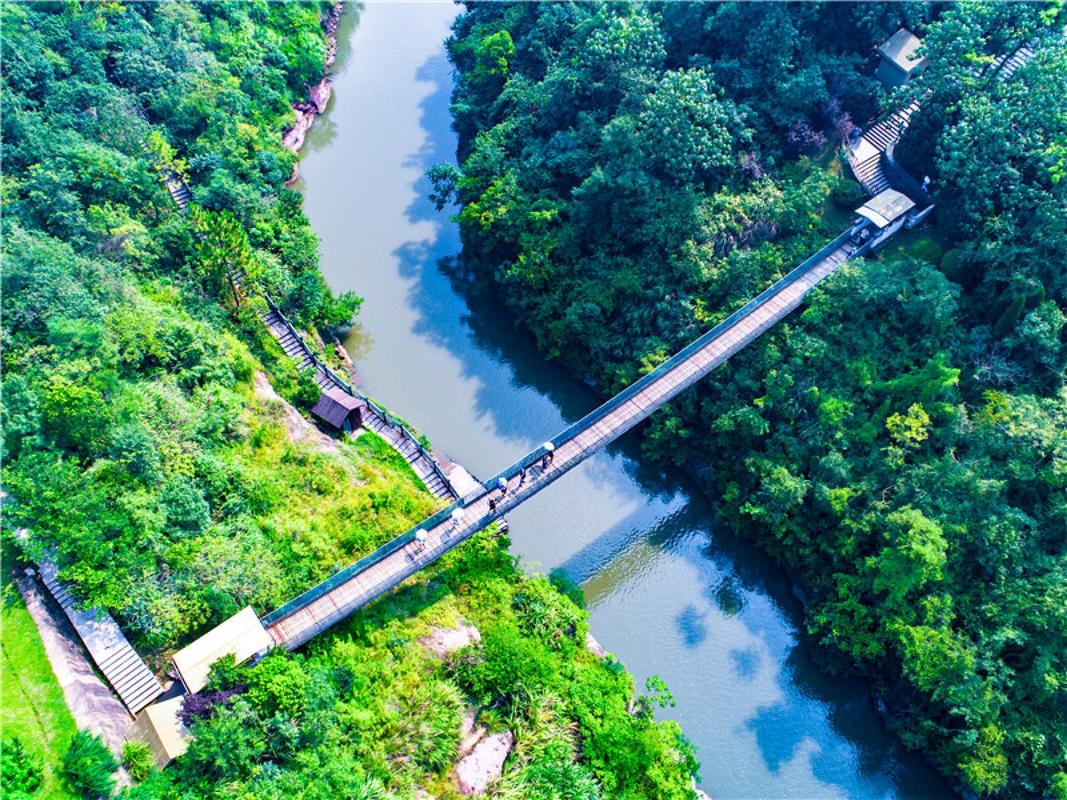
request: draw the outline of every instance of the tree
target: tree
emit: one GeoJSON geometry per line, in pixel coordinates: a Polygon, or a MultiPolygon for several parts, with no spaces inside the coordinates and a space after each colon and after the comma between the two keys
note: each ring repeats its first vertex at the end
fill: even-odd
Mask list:
{"type": "Polygon", "coordinates": [[[887,516],[887,528],[883,538],[888,542],[878,555],[868,560],[868,567],[873,573],[872,585],[875,592],[886,592],[894,606],[900,607],[906,597],[924,588],[931,582],[940,580],[947,561],[947,544],[940,526],[913,507],[906,506],[887,516]]]}
{"type": "Polygon", "coordinates": [[[667,72],[654,92],[646,97],[639,117],[642,143],[649,162],[659,168],[668,180],[681,184],[698,183],[716,183],[729,175],[737,160],[735,154],[737,146],[748,143],[752,137],[744,127],[739,113],[732,103],[719,99],[710,74],[702,68],[667,72]]]}

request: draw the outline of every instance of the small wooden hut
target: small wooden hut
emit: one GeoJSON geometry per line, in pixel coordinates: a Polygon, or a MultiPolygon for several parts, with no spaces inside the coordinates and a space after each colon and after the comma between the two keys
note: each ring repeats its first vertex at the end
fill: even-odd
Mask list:
{"type": "Polygon", "coordinates": [[[916,56],[922,41],[908,30],[901,28],[877,48],[882,59],[875,73],[888,90],[906,83],[914,73],[922,69],[926,62],[926,58],[916,56]]]}
{"type": "Polygon", "coordinates": [[[328,387],[322,391],[321,396],[311,410],[312,415],[336,430],[342,430],[349,433],[361,426],[363,401],[338,388],[328,387]]]}

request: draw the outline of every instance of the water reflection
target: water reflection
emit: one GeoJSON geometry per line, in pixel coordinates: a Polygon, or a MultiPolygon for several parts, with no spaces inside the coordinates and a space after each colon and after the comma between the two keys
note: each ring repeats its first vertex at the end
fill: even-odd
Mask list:
{"type": "MultiPolygon", "coordinates": [[[[641,684],[653,672],[664,676],[679,703],[671,712],[698,747],[705,787],[716,799],[750,797],[927,798],[949,796],[943,784],[916,757],[901,755],[870,707],[863,684],[829,677],[815,669],[808,643],[800,633],[802,609],[783,573],[764,554],[715,525],[706,502],[684,476],[643,463],[637,438],[630,435],[511,514],[514,549],[531,569],[561,566],[584,586],[595,636],[626,663],[641,684]]],[[[426,432],[435,444],[479,474],[489,475],[594,407],[599,400],[588,388],[545,360],[497,302],[475,285],[459,259],[458,230],[428,202],[427,167],[453,158],[455,143],[447,110],[452,78],[441,44],[456,9],[449,5],[369,4],[352,36],[347,61],[339,60],[335,99],[326,121],[312,130],[303,169],[308,214],[322,241],[322,268],[334,289],[353,289],[366,298],[359,326],[348,337],[365,388],[426,432]]]]}

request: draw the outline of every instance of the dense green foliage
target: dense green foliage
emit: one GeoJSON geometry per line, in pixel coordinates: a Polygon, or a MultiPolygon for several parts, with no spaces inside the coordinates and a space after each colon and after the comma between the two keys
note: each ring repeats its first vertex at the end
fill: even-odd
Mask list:
{"type": "Polygon", "coordinates": [[[306,385],[247,305],[229,316],[218,305],[232,302],[225,271],[236,266],[288,299],[297,320],[325,325],[352,316],[353,302],[332,299],[316,269],[315,241],[296,194],[281,187],[294,159],[277,141],[310,68],[303,59],[324,53],[317,6],[266,4],[140,5],[124,10],[105,4],[29,7],[6,4],[4,97],[4,483],[17,499],[6,516],[31,530],[30,555],[53,549],[64,576],[84,601],[111,609],[142,645],[161,647],[225,618],[241,605],[274,606],[431,508],[402,463],[365,444],[339,461],[291,446],[268,392],[254,388],[256,372],[267,370],[281,393],[306,405],[306,385]],[[183,169],[167,138],[187,153],[191,177],[205,208],[183,218],[159,181],[157,163],[183,169]],[[364,484],[364,492],[321,504],[322,486],[338,480],[364,484]],[[288,509],[309,502],[322,512],[307,529],[294,529],[288,509]],[[285,56],[294,39],[318,38],[320,46],[285,56]]]}
{"type": "Polygon", "coordinates": [[[878,261],[850,264],[813,296],[809,308],[733,359],[728,367],[654,416],[646,432],[647,453],[664,461],[703,467],[725,518],[791,567],[806,588],[809,631],[823,644],[828,668],[861,670],[880,688],[899,734],[974,791],[1010,797],[1067,797],[1067,397],[1064,390],[1067,235],[1064,170],[1063,15],[1036,5],[961,5],[949,9],[889,4],[760,5],[478,4],[459,19],[449,48],[460,75],[452,107],[461,138],[461,170],[433,170],[437,200],[458,194],[465,251],[474,269],[493,281],[545,350],[610,393],[618,390],[733,310],[842,228],[856,186],[838,177],[839,164],[823,151],[877,111],[871,48],[903,24],[926,36],[931,63],[925,78],[900,95],[934,94],[900,151],[922,136],[931,143],[915,163],[937,180],[937,240],[904,238],[878,261]],[[1048,33],[1037,58],[1004,85],[977,75],[994,53],[1012,49],[1041,29],[1048,33]]]}
{"type": "Polygon", "coordinates": [[[43,766],[41,758],[27,751],[18,737],[6,736],[0,744],[0,787],[3,791],[3,796],[12,800],[25,800],[35,794],[41,786],[43,775],[43,766]]]}
{"type": "MultiPolygon", "coordinates": [[[[339,443],[317,432],[273,392],[303,407],[319,396],[260,323],[254,298],[239,304],[226,273],[235,267],[281,300],[300,325],[310,328],[347,321],[358,301],[331,297],[316,269],[315,242],[296,194],[282,187],[295,158],[278,144],[301,89],[321,76],[325,46],[318,3],[4,4],[3,445],[6,531],[24,526],[27,540],[6,539],[34,560],[49,552],[78,600],[110,610],[138,646],[158,658],[245,605],[267,611],[426,516],[436,505],[400,456],[372,433],[339,443]],[[164,190],[159,171],[188,175],[198,202],[183,216],[164,190]]],[[[120,793],[128,798],[410,798],[422,786],[439,798],[457,797],[452,771],[464,715],[477,713],[480,725],[515,733],[516,745],[494,797],[689,799],[696,762],[677,725],[656,722],[649,711],[656,697],[635,700],[631,678],[618,663],[585,650],[585,613],[543,578],[524,578],[507,552],[507,540],[485,533],[403,589],[317,640],[301,655],[272,654],[252,670],[221,664],[208,691],[185,703],[193,736],[188,753],[163,773],[151,769],[143,748],[128,748],[123,756],[136,785],[120,793]],[[445,660],[415,643],[435,625],[453,625],[460,616],[484,629],[484,641],[445,660]]],[[[110,794],[116,762],[99,741],[79,732],[62,763],[68,784],[86,797],[110,794]]],[[[41,686],[56,690],[43,656],[16,665],[41,686]]],[[[4,760],[4,781],[32,782],[32,763],[4,760]]],[[[9,647],[5,615],[5,726],[9,647]]]]}
{"type": "Polygon", "coordinates": [[[103,740],[86,730],[79,730],[74,735],[63,760],[63,771],[68,782],[77,793],[87,800],[109,797],[114,788],[114,774],[119,764],[103,740]]]}
{"type": "Polygon", "coordinates": [[[162,775],[157,774],[128,794],[129,798],[380,798],[409,797],[420,787],[438,798],[459,797],[450,778],[464,715],[477,711],[477,723],[492,732],[507,729],[516,735],[516,747],[489,798],[689,798],[689,780],[697,764],[675,723],[656,723],[648,710],[656,697],[640,699],[634,712],[632,680],[616,661],[599,659],[585,649],[585,613],[541,577],[524,578],[515,566],[506,538],[484,532],[397,592],[313,643],[305,656],[272,655],[251,669],[222,664],[213,673],[208,703],[196,702],[191,751],[162,775]],[[428,650],[423,638],[464,620],[483,630],[483,640],[442,659],[428,650]]]}

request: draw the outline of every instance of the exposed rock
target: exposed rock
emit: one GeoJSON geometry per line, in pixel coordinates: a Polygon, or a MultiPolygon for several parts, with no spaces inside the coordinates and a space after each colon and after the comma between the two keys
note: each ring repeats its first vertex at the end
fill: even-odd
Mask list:
{"type": "Polygon", "coordinates": [[[461,738],[458,750],[460,758],[467,756],[474,748],[486,733],[487,729],[476,724],[476,711],[470,710],[465,715],[461,725],[461,738]]]}
{"type": "Polygon", "coordinates": [[[509,730],[483,738],[473,750],[456,765],[454,773],[459,791],[462,795],[471,796],[483,794],[491,783],[500,777],[504,763],[514,745],[514,736],[509,730]]]}
{"type": "Polygon", "coordinates": [[[355,365],[343,344],[335,335],[333,338],[333,348],[336,355],[342,363],[349,378],[349,382],[355,385],[359,383],[355,365]]]}
{"type": "MultiPolygon", "coordinates": [[[[303,145],[308,132],[312,126],[316,116],[325,110],[332,92],[332,87],[329,77],[324,77],[322,81],[309,89],[309,100],[295,103],[293,107],[297,114],[297,119],[294,125],[283,137],[283,145],[295,153],[299,152],[303,145]]],[[[294,174],[289,180],[295,179],[296,171],[294,168],[294,174]]]]}
{"type": "Polygon", "coordinates": [[[605,649],[594,637],[591,633],[587,632],[585,646],[587,650],[599,658],[605,658],[608,654],[605,649]]]}
{"type": "Polygon", "coordinates": [[[344,7],[343,0],[339,0],[332,8],[323,23],[323,27],[326,34],[327,42],[327,52],[324,66],[328,69],[333,63],[335,59],[337,48],[337,41],[336,32],[339,26],[344,7]]]}
{"type": "MultiPolygon", "coordinates": [[[[332,93],[332,85],[329,73],[329,69],[335,59],[337,47],[336,33],[343,10],[343,2],[338,2],[331,9],[323,24],[327,40],[327,53],[325,63],[326,72],[319,83],[308,89],[308,100],[294,103],[293,107],[297,115],[296,123],[284,134],[282,142],[285,147],[295,153],[299,153],[305,141],[308,132],[314,123],[315,117],[325,111],[332,93]]],[[[286,184],[294,182],[298,175],[298,163],[286,184]]]]}
{"type": "Polygon", "coordinates": [[[480,632],[473,626],[462,620],[455,628],[446,628],[436,627],[432,628],[430,634],[417,640],[420,646],[442,658],[455,651],[481,640],[480,632]]]}
{"type": "Polygon", "coordinates": [[[254,375],[254,393],[257,398],[279,408],[280,410],[279,418],[294,443],[306,442],[314,449],[321,451],[336,451],[338,446],[336,442],[313,425],[292,406],[277,394],[266,375],[257,370],[254,375]]]}

